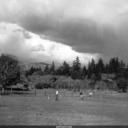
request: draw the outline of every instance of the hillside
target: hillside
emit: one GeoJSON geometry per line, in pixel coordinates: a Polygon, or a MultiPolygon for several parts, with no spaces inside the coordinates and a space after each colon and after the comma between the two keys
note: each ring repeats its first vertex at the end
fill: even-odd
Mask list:
{"type": "Polygon", "coordinates": [[[28,63],[19,65],[24,69],[27,70],[31,68],[32,67],[37,68],[41,67],[41,69],[44,69],[46,65],[52,65],[47,63],[41,62],[35,62],[33,63],[28,63]]]}

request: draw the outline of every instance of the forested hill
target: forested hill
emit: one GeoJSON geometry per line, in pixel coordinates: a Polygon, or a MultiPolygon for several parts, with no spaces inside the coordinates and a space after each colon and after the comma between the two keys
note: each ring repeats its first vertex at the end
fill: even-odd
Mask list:
{"type": "Polygon", "coordinates": [[[44,69],[46,66],[46,65],[50,66],[51,64],[46,63],[42,62],[34,62],[36,63],[32,62],[34,63],[29,63],[23,64],[23,63],[19,65],[26,70],[30,69],[32,67],[37,68],[41,68],[43,71],[44,69]]]}

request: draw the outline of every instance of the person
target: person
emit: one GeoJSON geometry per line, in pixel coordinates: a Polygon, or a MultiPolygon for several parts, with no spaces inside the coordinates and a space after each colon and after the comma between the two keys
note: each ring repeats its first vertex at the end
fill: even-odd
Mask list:
{"type": "Polygon", "coordinates": [[[59,93],[57,89],[56,91],[56,100],[58,100],[58,93],[59,93]]]}
{"type": "Polygon", "coordinates": [[[2,93],[4,93],[4,88],[2,88],[2,93]]]}
{"type": "Polygon", "coordinates": [[[93,96],[93,92],[90,92],[89,95],[89,97],[93,96]]]}
{"type": "Polygon", "coordinates": [[[48,101],[50,98],[50,93],[48,93],[48,101]]]}
{"type": "Polygon", "coordinates": [[[80,95],[81,100],[83,100],[83,94],[81,90],[80,95]]]}

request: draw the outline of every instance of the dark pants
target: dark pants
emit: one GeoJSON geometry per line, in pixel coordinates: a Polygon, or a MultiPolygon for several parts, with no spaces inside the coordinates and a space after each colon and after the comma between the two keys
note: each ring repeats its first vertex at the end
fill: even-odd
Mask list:
{"type": "Polygon", "coordinates": [[[56,94],[56,100],[58,100],[58,94],[56,94]]]}

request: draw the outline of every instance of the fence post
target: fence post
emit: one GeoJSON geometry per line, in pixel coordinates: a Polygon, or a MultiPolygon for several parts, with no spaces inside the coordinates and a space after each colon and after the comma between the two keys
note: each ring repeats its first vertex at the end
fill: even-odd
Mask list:
{"type": "Polygon", "coordinates": [[[73,96],[73,90],[74,92],[73,88],[71,91],[72,93],[72,98],[73,96]]]}
{"type": "Polygon", "coordinates": [[[47,94],[46,93],[46,89],[45,92],[45,97],[47,94]]]}
{"type": "Polygon", "coordinates": [[[12,86],[11,88],[11,95],[12,93],[12,86]]]}
{"type": "Polygon", "coordinates": [[[35,89],[35,97],[36,95],[36,87],[35,89]]]}

